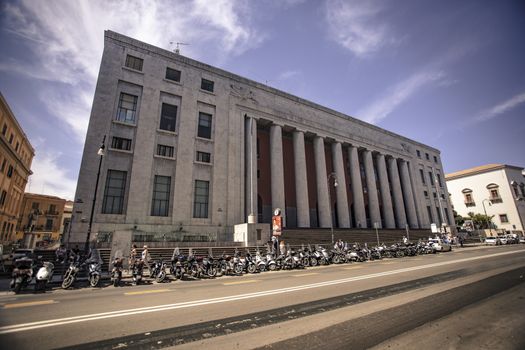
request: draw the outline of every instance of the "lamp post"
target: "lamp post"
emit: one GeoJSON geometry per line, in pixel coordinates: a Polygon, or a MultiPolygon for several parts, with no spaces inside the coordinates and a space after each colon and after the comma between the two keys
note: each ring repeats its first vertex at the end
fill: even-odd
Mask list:
{"type": "Polygon", "coordinates": [[[338,186],[338,184],[337,177],[335,172],[333,172],[329,174],[327,178],[328,186],[329,205],[330,207],[330,219],[331,237],[332,245],[334,244],[334,240],[333,221],[333,213],[331,199],[330,180],[333,179],[334,181],[334,185],[333,183],[334,188],[338,186]]]}
{"type": "Polygon", "coordinates": [[[94,215],[96,200],[100,174],[102,161],[105,154],[105,141],[106,135],[104,135],[101,145],[97,153],[99,157],[99,162],[97,175],[94,192],[92,205],[91,210],[90,217],[88,225],[86,240],[84,249],[87,256],[89,244],[92,227],[94,215]]]}
{"type": "Polygon", "coordinates": [[[492,235],[492,226],[489,220],[489,218],[487,214],[484,202],[486,201],[490,204],[488,205],[491,206],[491,203],[489,199],[484,199],[483,201],[482,199],[482,204],[484,211],[484,213],[486,217],[487,225],[489,226],[489,230],[491,237],[492,235]]]}

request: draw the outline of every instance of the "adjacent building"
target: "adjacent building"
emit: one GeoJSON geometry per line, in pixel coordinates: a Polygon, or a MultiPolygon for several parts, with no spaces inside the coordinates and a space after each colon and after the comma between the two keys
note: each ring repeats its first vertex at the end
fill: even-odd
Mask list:
{"type": "Polygon", "coordinates": [[[476,214],[486,214],[493,217],[492,221],[498,228],[510,231],[523,233],[525,220],[525,177],[524,168],[502,164],[490,164],[452,173],[446,175],[446,180],[454,210],[463,217],[467,217],[469,212],[476,214]]]}
{"type": "Polygon", "coordinates": [[[22,200],[25,188],[29,177],[32,173],[30,169],[32,161],[35,153],[33,148],[6,101],[3,95],[0,92],[0,244],[6,244],[14,242],[16,234],[16,227],[19,217],[22,200]]]}
{"type": "Polygon", "coordinates": [[[84,150],[74,204],[71,242],[84,242],[89,225],[97,178],[99,182],[93,214],[92,238],[117,232],[154,239],[177,236],[182,240],[231,240],[234,225],[251,220],[270,224],[273,209],[281,208],[285,228],[337,227],[342,228],[406,228],[429,228],[431,223],[439,225],[453,223],[439,150],[287,93],[183,56],[106,30],[104,48],[84,150]],[[105,152],[102,157],[96,152],[105,139],[105,152]]]}
{"type": "Polygon", "coordinates": [[[23,247],[33,248],[40,245],[38,242],[43,242],[44,245],[48,245],[60,240],[61,235],[62,219],[66,200],[55,196],[45,195],[41,194],[25,193],[23,197],[21,213],[18,223],[18,239],[23,240],[23,247]]]}

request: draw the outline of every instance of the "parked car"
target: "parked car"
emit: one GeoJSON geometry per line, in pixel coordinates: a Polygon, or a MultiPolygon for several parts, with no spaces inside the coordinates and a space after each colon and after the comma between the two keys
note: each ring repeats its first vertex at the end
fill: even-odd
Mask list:
{"type": "Polygon", "coordinates": [[[451,245],[448,243],[443,242],[441,239],[437,238],[433,238],[428,240],[428,244],[433,247],[436,251],[441,252],[451,251],[452,249],[451,245]]]}
{"type": "Polygon", "coordinates": [[[498,236],[487,236],[485,239],[485,244],[488,245],[501,245],[502,243],[498,236]]]}
{"type": "Polygon", "coordinates": [[[501,244],[504,244],[505,245],[509,243],[507,237],[504,235],[500,235],[502,236],[498,236],[499,241],[500,239],[501,244]]]}
{"type": "Polygon", "coordinates": [[[520,236],[519,239],[519,243],[525,244],[525,236],[520,236]]]}

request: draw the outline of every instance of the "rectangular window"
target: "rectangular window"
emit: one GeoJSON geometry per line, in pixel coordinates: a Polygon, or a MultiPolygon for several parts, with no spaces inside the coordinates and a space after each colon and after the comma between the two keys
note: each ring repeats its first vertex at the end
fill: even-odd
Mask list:
{"type": "Polygon", "coordinates": [[[211,139],[211,137],[212,115],[206,113],[200,112],[199,113],[198,135],[198,136],[203,138],[210,139],[211,139]]]}
{"type": "Polygon", "coordinates": [[[210,159],[211,157],[210,153],[202,152],[197,151],[197,161],[206,163],[210,163],[210,159]]]}
{"type": "Polygon", "coordinates": [[[441,224],[444,223],[442,216],[442,214],[440,210],[439,211],[439,207],[436,207],[436,210],[438,214],[439,219],[439,223],[441,224]]]}
{"type": "Polygon", "coordinates": [[[429,197],[428,193],[429,192],[425,190],[424,193],[424,195],[427,199],[429,197]]]}
{"type": "Polygon", "coordinates": [[[168,80],[177,81],[175,82],[180,82],[181,74],[182,73],[178,70],[173,69],[168,67],[167,69],[166,67],[166,73],[165,78],[168,80]]]}
{"type": "Polygon", "coordinates": [[[425,184],[426,182],[425,183],[425,178],[423,169],[419,169],[422,183],[425,184]]]}
{"type": "Polygon", "coordinates": [[[108,170],[105,187],[102,209],[102,214],[122,214],[123,210],[124,198],[127,174],[128,173],[124,171],[112,170],[108,170]]]}
{"type": "Polygon", "coordinates": [[[117,113],[116,120],[127,123],[135,123],[135,115],[137,107],[137,103],[138,97],[136,96],[124,93],[120,93],[119,104],[117,113]]]}
{"type": "Polygon", "coordinates": [[[13,167],[12,165],[9,165],[7,173],[7,177],[10,178],[12,177],[14,168],[13,167]]]}
{"type": "Polygon", "coordinates": [[[202,78],[201,83],[201,89],[204,90],[211,92],[215,91],[214,90],[214,82],[206,79],[202,78]]]}
{"type": "Polygon", "coordinates": [[[4,190],[3,189],[0,195],[0,206],[3,206],[4,205],[6,201],[7,194],[8,193],[4,190]]]}
{"type": "Polygon", "coordinates": [[[157,155],[165,157],[168,157],[173,158],[174,151],[174,147],[165,145],[159,145],[161,144],[157,145],[157,155]]]}
{"type": "Polygon", "coordinates": [[[12,144],[12,143],[14,136],[12,132],[9,139],[9,143],[12,144]]]}
{"type": "Polygon", "coordinates": [[[2,164],[0,168],[0,171],[3,172],[4,172],[5,167],[7,162],[5,158],[2,162],[2,164]]]}
{"type": "Polygon", "coordinates": [[[443,187],[441,180],[441,177],[439,173],[436,174],[437,177],[438,183],[440,187],[443,187]]]}
{"type": "Polygon", "coordinates": [[[449,216],[448,208],[444,208],[443,211],[444,209],[444,216],[445,214],[444,223],[447,224],[448,224],[448,220],[449,216]]]}
{"type": "Polygon", "coordinates": [[[174,132],[176,127],[176,123],[177,111],[178,107],[176,105],[172,105],[164,103],[163,102],[162,107],[160,125],[160,129],[174,132]]]}
{"type": "Polygon", "coordinates": [[[433,219],[432,214],[431,207],[429,206],[427,206],[427,211],[429,219],[431,223],[434,222],[434,217],[433,219]]]}
{"type": "Polygon", "coordinates": [[[112,139],[112,143],[111,147],[114,149],[127,150],[127,151],[131,150],[131,139],[122,138],[118,137],[113,137],[112,139]]]}
{"type": "Polygon", "coordinates": [[[433,156],[435,164],[436,163],[438,163],[438,161],[437,156],[433,156]]]}
{"type": "Polygon", "coordinates": [[[433,197],[436,198],[437,198],[437,193],[435,192],[433,192],[433,197]]]}
{"type": "Polygon", "coordinates": [[[509,222],[508,219],[507,215],[505,214],[500,214],[499,216],[501,224],[502,223],[507,223],[509,222]]]}
{"type": "Polygon", "coordinates": [[[416,150],[417,155],[420,159],[421,156],[421,154],[420,150],[416,150]]]}
{"type": "Polygon", "coordinates": [[[49,230],[48,231],[53,229],[53,219],[47,219],[46,221],[45,230],[49,230]]]}
{"type": "Polygon", "coordinates": [[[434,182],[433,180],[433,176],[431,171],[428,172],[429,178],[429,184],[432,186],[434,182]]]}
{"type": "Polygon", "coordinates": [[[169,208],[169,204],[171,181],[171,177],[165,176],[160,176],[156,175],[154,180],[154,184],[152,200],[151,216],[168,216],[169,208]]]}
{"type": "Polygon", "coordinates": [[[426,159],[429,160],[430,158],[429,159],[429,154],[427,153],[425,153],[426,159]]]}
{"type": "Polygon", "coordinates": [[[7,132],[7,130],[8,128],[6,123],[4,123],[2,130],[2,134],[5,136],[7,132]]]}
{"type": "Polygon", "coordinates": [[[33,202],[32,205],[32,209],[34,210],[38,210],[39,208],[39,203],[37,202],[33,202]]]}
{"type": "Polygon", "coordinates": [[[19,142],[16,142],[15,151],[18,151],[20,144],[19,142]]]}
{"type": "Polygon", "coordinates": [[[131,55],[127,55],[126,60],[125,66],[132,69],[139,71],[142,71],[143,67],[143,59],[131,55]]]}
{"type": "Polygon", "coordinates": [[[195,180],[194,208],[193,218],[208,218],[208,212],[209,190],[209,181],[195,180]]]}
{"type": "Polygon", "coordinates": [[[51,214],[57,214],[56,205],[52,204],[51,204],[50,203],[48,211],[50,215],[51,214]]]}

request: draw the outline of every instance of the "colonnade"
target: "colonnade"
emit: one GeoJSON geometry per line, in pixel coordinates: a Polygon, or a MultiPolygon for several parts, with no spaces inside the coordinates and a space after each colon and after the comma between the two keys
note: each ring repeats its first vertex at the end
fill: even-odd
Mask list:
{"type": "MultiPolygon", "coordinates": [[[[422,215],[423,211],[417,209],[417,202],[415,195],[419,194],[409,162],[405,159],[354,145],[350,145],[331,139],[327,141],[321,135],[314,135],[313,142],[317,203],[318,226],[324,228],[331,227],[332,215],[329,190],[334,181],[329,181],[331,176],[336,177],[338,185],[335,189],[335,197],[338,228],[373,228],[375,223],[381,228],[404,228],[407,224],[412,228],[428,227],[428,217],[422,215]],[[325,154],[325,142],[330,142],[333,168],[333,175],[327,174],[325,154]],[[343,155],[347,151],[349,163],[346,168],[343,155]],[[352,194],[352,205],[349,204],[348,192],[352,194]],[[350,190],[346,182],[346,173],[350,181],[350,190]],[[365,201],[368,205],[368,216],[366,211],[365,201]],[[364,176],[362,176],[361,163],[364,170],[364,176]],[[349,209],[353,206],[353,215],[349,209]]],[[[296,128],[293,132],[293,148],[294,162],[297,226],[306,228],[311,226],[305,144],[305,132],[296,128]]],[[[286,227],[285,187],[283,159],[282,125],[273,123],[269,127],[270,143],[271,201],[272,208],[280,208],[283,214],[283,223],[286,227]]],[[[248,202],[253,198],[257,198],[257,186],[250,182],[250,164],[257,165],[257,156],[254,150],[257,144],[256,119],[248,117],[246,124],[246,189],[246,212],[250,213],[254,202],[248,202]]],[[[256,176],[257,172],[252,166],[251,175],[256,176]]]]}

